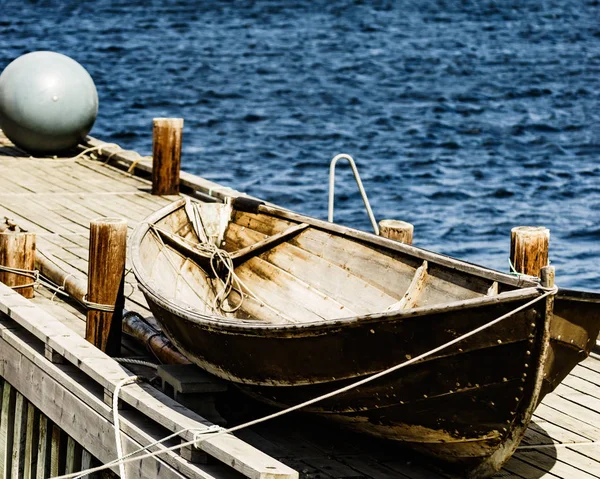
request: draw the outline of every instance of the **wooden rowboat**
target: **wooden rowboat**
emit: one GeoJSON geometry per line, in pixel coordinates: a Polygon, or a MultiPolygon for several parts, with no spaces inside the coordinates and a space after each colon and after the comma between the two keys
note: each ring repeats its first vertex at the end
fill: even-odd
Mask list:
{"type": "Polygon", "coordinates": [[[133,270],[155,316],[173,342],[187,357],[210,373],[233,382],[253,396],[283,409],[415,358],[521,307],[526,307],[470,337],[371,382],[315,404],[306,409],[361,432],[398,441],[438,459],[467,476],[484,477],[497,471],[515,450],[539,402],[591,351],[600,327],[600,294],[560,290],[532,304],[527,304],[546,293],[535,278],[505,274],[349,228],[314,219],[239,197],[229,203],[197,203],[182,199],[151,215],[135,232],[131,242],[133,270]]]}

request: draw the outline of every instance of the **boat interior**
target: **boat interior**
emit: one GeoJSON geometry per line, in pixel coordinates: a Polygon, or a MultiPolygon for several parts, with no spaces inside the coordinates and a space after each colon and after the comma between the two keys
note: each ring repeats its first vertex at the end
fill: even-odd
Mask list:
{"type": "Polygon", "coordinates": [[[187,200],[175,205],[171,211],[150,225],[140,244],[140,256],[143,268],[161,295],[190,307],[202,314],[277,324],[314,322],[404,310],[496,295],[516,289],[513,285],[454,269],[407,253],[345,237],[315,226],[267,214],[239,211],[226,203],[201,203],[187,200]]]}

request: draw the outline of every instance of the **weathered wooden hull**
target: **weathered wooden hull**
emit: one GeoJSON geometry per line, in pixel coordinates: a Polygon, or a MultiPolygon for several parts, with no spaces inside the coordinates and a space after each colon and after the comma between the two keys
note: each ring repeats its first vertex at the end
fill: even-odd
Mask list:
{"type": "MultiPolygon", "coordinates": [[[[484,477],[497,471],[515,450],[538,403],[588,353],[598,333],[600,296],[570,292],[544,299],[467,339],[385,376],[310,406],[305,411],[321,415],[357,431],[397,441],[449,464],[467,476],[484,477]]],[[[447,301],[442,306],[426,304],[398,311],[390,311],[295,324],[278,324],[206,314],[168,297],[136,271],[140,285],[156,318],[177,347],[194,362],[211,373],[235,383],[246,392],[260,400],[281,408],[298,404],[409,360],[490,322],[539,296],[541,292],[532,283],[468,265],[431,253],[345,230],[348,241],[360,240],[362,247],[372,241],[374,252],[389,248],[424,256],[434,266],[431,270],[438,278],[432,288],[432,298],[448,283],[450,275],[456,275],[458,287],[466,289],[468,300],[447,301]],[[500,294],[476,293],[483,289],[482,278],[492,281],[503,281],[500,294]]],[[[277,263],[282,246],[260,254],[263,260],[277,263]]],[[[313,224],[332,234],[338,234],[339,228],[313,220],[313,224]]],[[[296,244],[311,243],[308,235],[296,244]]]]}
{"type": "MultiPolygon", "coordinates": [[[[324,416],[356,431],[396,441],[440,460],[474,477],[495,472],[510,455],[528,424],[541,392],[549,325],[544,302],[513,317],[509,323],[500,323],[486,331],[482,336],[360,387],[311,406],[307,411],[324,416]],[[507,451],[492,463],[490,457],[503,446],[507,451]],[[516,438],[510,437],[518,429],[516,438]],[[514,447],[507,448],[509,441],[514,447]]],[[[230,331],[207,327],[181,317],[148,296],[152,310],[176,345],[199,366],[216,375],[234,381],[246,392],[257,399],[281,408],[291,406],[339,388],[367,375],[387,368],[420,354],[511,310],[525,301],[519,301],[478,308],[469,315],[460,310],[441,315],[417,316],[405,319],[368,322],[350,327],[315,328],[311,330],[263,331],[230,331]],[[428,334],[436,322],[436,334],[428,334]]]]}

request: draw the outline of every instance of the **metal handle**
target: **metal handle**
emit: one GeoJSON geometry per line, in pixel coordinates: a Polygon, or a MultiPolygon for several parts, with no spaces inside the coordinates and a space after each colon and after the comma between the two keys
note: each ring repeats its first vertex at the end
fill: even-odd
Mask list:
{"type": "Polygon", "coordinates": [[[335,167],[338,160],[343,159],[347,160],[350,164],[360,193],[366,208],[375,234],[379,236],[379,228],[374,216],[368,199],[357,169],[355,162],[351,156],[346,154],[337,154],[332,160],[330,164],[329,193],[329,198],[328,221],[333,223],[334,213],[334,199],[335,177],[335,167]]]}

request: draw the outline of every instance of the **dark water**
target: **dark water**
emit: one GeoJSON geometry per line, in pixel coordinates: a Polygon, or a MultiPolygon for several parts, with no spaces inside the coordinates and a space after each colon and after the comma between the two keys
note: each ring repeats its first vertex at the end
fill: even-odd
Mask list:
{"type": "MultiPolygon", "coordinates": [[[[503,0],[410,0],[390,2],[342,1],[197,2],[193,1],[0,2],[0,69],[21,54],[36,50],[54,50],[71,56],[86,67],[96,82],[100,98],[100,113],[92,135],[148,154],[151,147],[151,118],[161,116],[185,117],[183,169],[310,215],[326,218],[328,163],[335,154],[345,152],[355,156],[377,219],[394,218],[415,223],[415,244],[506,271],[510,228],[519,225],[543,225],[551,229],[551,254],[560,285],[600,290],[600,2],[584,0],[529,1],[503,0]]],[[[347,168],[339,168],[336,221],[366,230],[371,227],[347,168]]]]}

